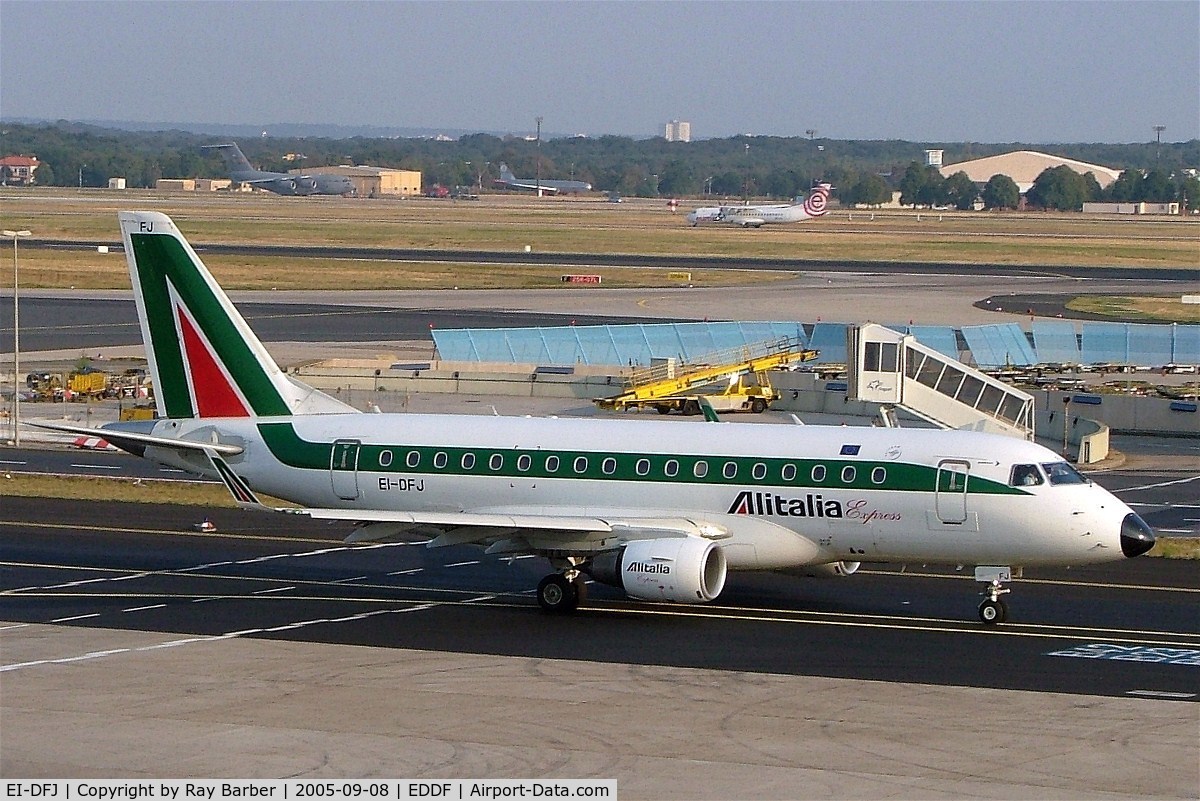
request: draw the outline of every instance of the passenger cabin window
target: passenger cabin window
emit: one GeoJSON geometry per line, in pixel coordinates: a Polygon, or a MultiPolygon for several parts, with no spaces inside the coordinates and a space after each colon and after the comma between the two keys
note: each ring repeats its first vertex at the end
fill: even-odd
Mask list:
{"type": "Polygon", "coordinates": [[[1040,485],[1044,483],[1042,476],[1036,465],[1032,464],[1019,464],[1013,466],[1011,473],[1010,486],[1033,486],[1040,485]]]}
{"type": "Polygon", "coordinates": [[[493,470],[500,470],[503,465],[504,458],[502,454],[498,453],[495,453],[491,455],[489,462],[489,467],[493,470]]]}
{"type": "Polygon", "coordinates": [[[636,461],[635,470],[638,476],[644,476],[648,474],[650,470],[650,460],[643,458],[636,461]]]}
{"type": "Polygon", "coordinates": [[[763,480],[765,477],[768,469],[764,463],[755,463],[752,469],[752,475],[755,480],[763,480]]]}
{"type": "Polygon", "coordinates": [[[605,475],[612,475],[616,470],[617,463],[615,458],[607,457],[602,462],[602,470],[605,475]]]}
{"type": "Polygon", "coordinates": [[[382,450],[379,456],[379,463],[381,467],[387,467],[391,465],[393,458],[393,454],[391,450],[382,450]]]}
{"type": "Polygon", "coordinates": [[[674,459],[669,459],[664,466],[664,472],[666,476],[673,477],[677,475],[679,471],[679,462],[674,459]]]}
{"type": "Polygon", "coordinates": [[[843,483],[853,483],[856,476],[856,469],[852,466],[845,466],[841,472],[841,479],[843,483]]]}
{"type": "Polygon", "coordinates": [[[1081,474],[1072,466],[1065,462],[1043,463],[1041,466],[1045,471],[1051,485],[1060,485],[1083,484],[1088,483],[1088,479],[1081,474]]]}
{"type": "Polygon", "coordinates": [[[782,469],[782,479],[789,482],[794,481],[797,474],[797,467],[793,464],[789,463],[784,465],[782,469]]]}
{"type": "Polygon", "coordinates": [[[586,472],[588,465],[588,461],[586,457],[580,456],[574,460],[574,470],[578,475],[586,472]]]}
{"type": "Polygon", "coordinates": [[[434,457],[433,462],[435,468],[440,469],[445,468],[448,462],[448,455],[444,452],[437,452],[434,457]]]}
{"type": "Polygon", "coordinates": [[[873,468],[871,475],[871,480],[874,484],[881,485],[886,481],[886,474],[887,476],[886,468],[881,466],[873,468]]]}
{"type": "Polygon", "coordinates": [[[702,478],[706,476],[708,471],[708,462],[700,460],[695,463],[693,470],[694,476],[697,478],[702,478]]]}
{"type": "Polygon", "coordinates": [[[825,465],[816,465],[812,468],[811,477],[814,482],[824,482],[827,472],[825,465]]]}
{"type": "Polygon", "coordinates": [[[470,470],[474,468],[476,460],[475,454],[471,452],[463,453],[461,460],[461,467],[465,470],[470,470]]]}
{"type": "Polygon", "coordinates": [[[545,467],[546,472],[551,473],[557,472],[560,465],[560,460],[558,456],[554,455],[546,456],[545,467]]]}
{"type": "Polygon", "coordinates": [[[418,466],[420,462],[420,452],[413,450],[414,451],[409,451],[406,457],[406,465],[410,468],[414,468],[418,466]]]}
{"type": "Polygon", "coordinates": [[[723,469],[723,474],[726,479],[732,479],[736,477],[738,470],[737,463],[730,461],[724,464],[723,469]]]}
{"type": "Polygon", "coordinates": [[[517,466],[518,470],[524,472],[530,469],[532,462],[531,456],[527,454],[521,454],[517,460],[517,466]]]}

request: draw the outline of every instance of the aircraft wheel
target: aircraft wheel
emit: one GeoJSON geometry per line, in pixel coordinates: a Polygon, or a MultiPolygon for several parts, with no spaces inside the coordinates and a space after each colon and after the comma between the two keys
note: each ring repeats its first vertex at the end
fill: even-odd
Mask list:
{"type": "Polygon", "coordinates": [[[655,406],[658,413],[662,415],[667,415],[671,410],[670,406],[663,404],[655,406]]]}
{"type": "Polygon", "coordinates": [[[1007,609],[1006,605],[1003,601],[988,599],[979,604],[979,617],[984,624],[991,625],[995,625],[1005,622],[1007,618],[1007,609]]]}
{"type": "Polygon", "coordinates": [[[751,412],[757,414],[765,412],[767,408],[767,403],[762,398],[754,398],[751,404],[751,412]]]}
{"type": "Polygon", "coordinates": [[[552,613],[568,613],[573,611],[577,608],[579,601],[579,594],[578,589],[574,583],[568,580],[560,572],[545,576],[538,585],[537,594],[538,601],[543,610],[552,613]]]}

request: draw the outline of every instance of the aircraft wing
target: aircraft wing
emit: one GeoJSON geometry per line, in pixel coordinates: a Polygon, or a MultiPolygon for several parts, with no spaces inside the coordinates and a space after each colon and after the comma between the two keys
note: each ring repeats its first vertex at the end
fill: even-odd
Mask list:
{"type": "Polygon", "coordinates": [[[416,535],[431,537],[428,548],[467,544],[488,546],[487,553],[595,552],[612,549],[632,540],[666,537],[701,536],[710,539],[723,539],[729,535],[724,527],[706,522],[683,518],[608,518],[596,516],[543,513],[532,510],[429,512],[306,508],[280,510],[323,520],[338,520],[355,523],[358,527],[345,541],[353,543],[416,535]]]}

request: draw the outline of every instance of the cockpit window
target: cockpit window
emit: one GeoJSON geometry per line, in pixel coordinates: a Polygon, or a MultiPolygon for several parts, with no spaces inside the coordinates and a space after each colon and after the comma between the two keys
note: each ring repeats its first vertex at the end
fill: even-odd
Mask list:
{"type": "Polygon", "coordinates": [[[1019,464],[1013,466],[1010,482],[1010,486],[1034,486],[1044,484],[1043,478],[1036,464],[1019,464]]]}
{"type": "Polygon", "coordinates": [[[1065,462],[1045,463],[1041,464],[1049,479],[1051,485],[1085,484],[1089,481],[1072,466],[1065,462]]]}

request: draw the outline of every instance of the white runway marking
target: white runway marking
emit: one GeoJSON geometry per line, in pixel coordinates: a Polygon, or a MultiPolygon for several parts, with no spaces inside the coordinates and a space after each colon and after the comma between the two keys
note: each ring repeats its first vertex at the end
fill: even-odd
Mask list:
{"type": "Polygon", "coordinates": [[[1158,698],[1178,699],[1183,700],[1197,697],[1195,693],[1188,693],[1148,690],[1137,689],[1127,691],[1126,695],[1133,695],[1158,698]]]}
{"type": "Polygon", "coordinates": [[[1158,488],[1186,483],[1200,480],[1200,475],[1182,479],[1138,486],[1128,487],[1115,491],[1115,494],[1119,495],[1125,492],[1130,492],[1158,488]]]}

